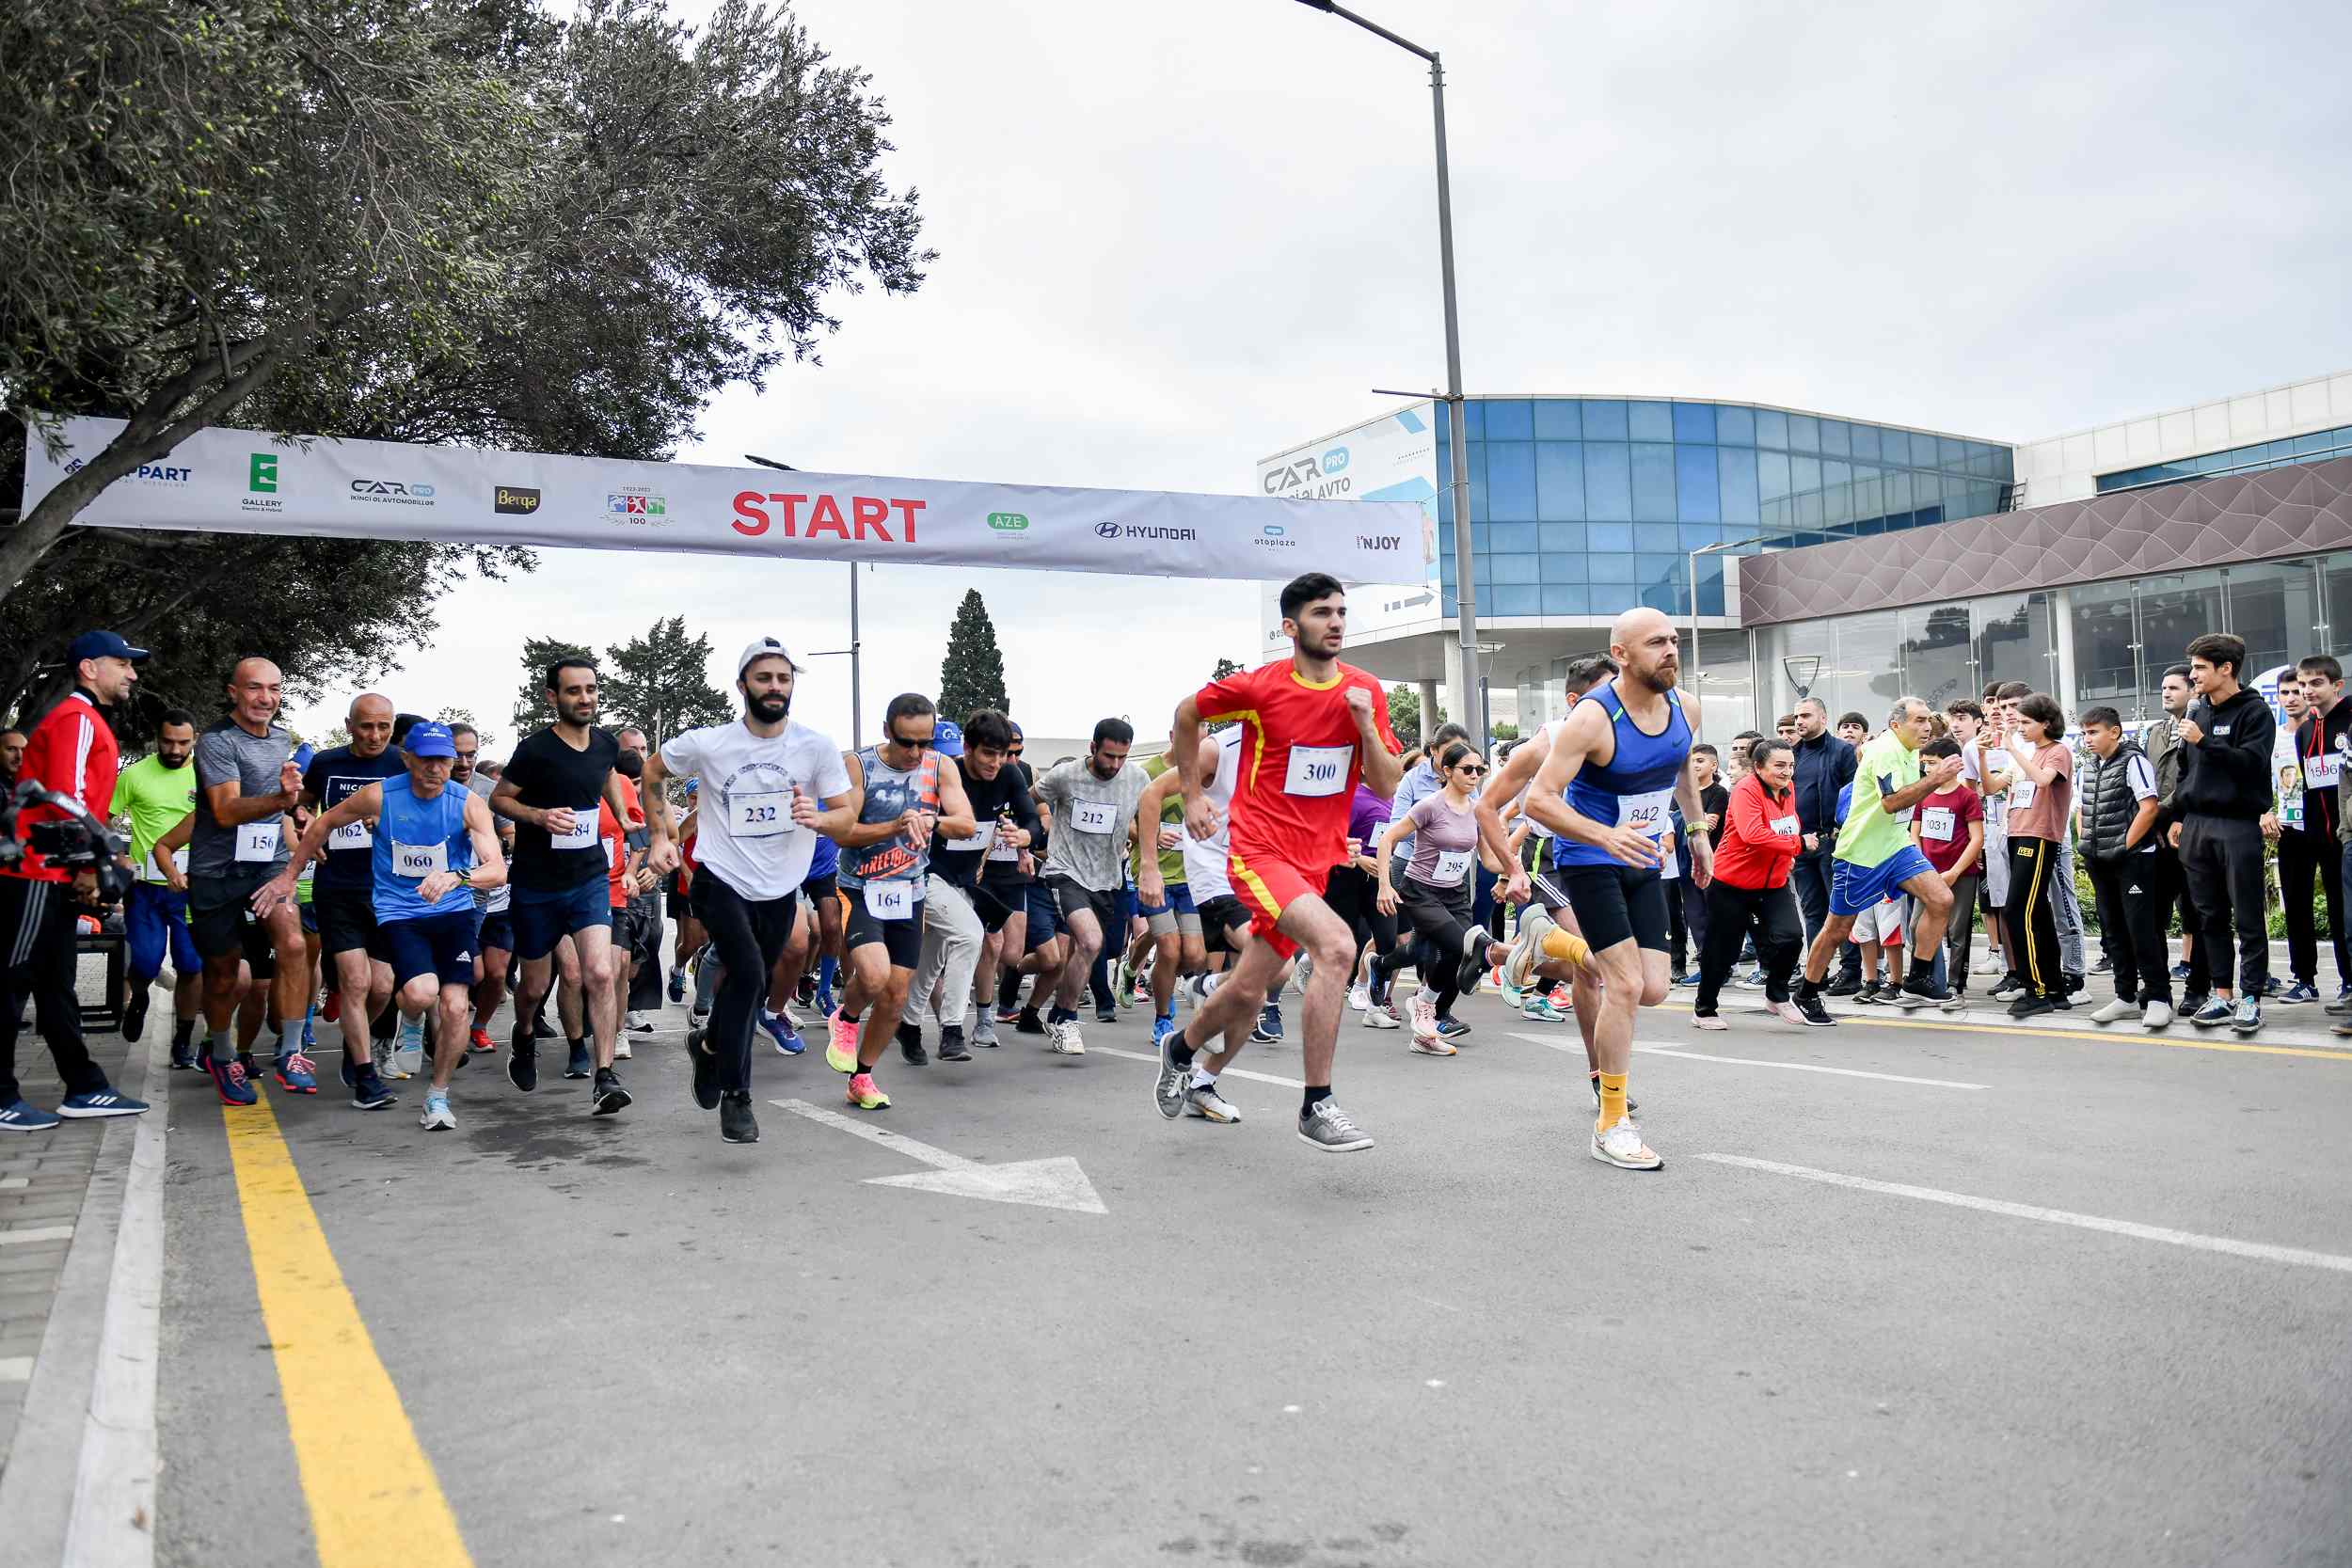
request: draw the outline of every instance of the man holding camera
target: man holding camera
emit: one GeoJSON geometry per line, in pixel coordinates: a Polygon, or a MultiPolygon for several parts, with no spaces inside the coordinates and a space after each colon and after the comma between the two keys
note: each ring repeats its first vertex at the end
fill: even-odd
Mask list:
{"type": "MultiPolygon", "coordinates": [[[[26,841],[37,825],[72,816],[58,807],[28,804],[16,813],[15,838],[21,851],[0,866],[0,1132],[29,1132],[54,1129],[61,1119],[92,1119],[140,1114],[149,1106],[115,1091],[84,1045],[76,989],[76,915],[99,901],[97,873],[50,865],[26,841]],[[35,1000],[37,1026],[50,1050],[67,1094],[54,1115],[23,1100],[15,1071],[19,1019],[26,992],[35,1000]]],[[[32,783],[77,801],[103,827],[112,803],[119,752],[103,709],[127,697],[137,678],[135,665],[148,656],[112,632],[91,631],[77,638],[68,651],[76,687],[32,728],[17,777],[19,786],[32,783]]]]}

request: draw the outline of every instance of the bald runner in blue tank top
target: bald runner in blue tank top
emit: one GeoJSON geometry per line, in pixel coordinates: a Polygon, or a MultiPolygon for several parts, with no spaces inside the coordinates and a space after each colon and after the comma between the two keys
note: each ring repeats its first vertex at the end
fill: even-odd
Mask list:
{"type": "MultiPolygon", "coordinates": [[[[1661,843],[1661,860],[1677,786],[1688,763],[1692,734],[1676,689],[1664,692],[1668,720],[1661,734],[1646,734],[1632,719],[1619,689],[1622,675],[1594,688],[1578,701],[1598,705],[1610,719],[1613,750],[1606,763],[1587,758],[1565,788],[1565,801],[1582,816],[1606,827],[1634,827],[1661,843]]],[[[1602,847],[1560,835],[1552,840],[1554,862],[1583,935],[1597,952],[1631,937],[1641,948],[1667,951],[1669,922],[1660,865],[1630,866],[1602,847]]]]}

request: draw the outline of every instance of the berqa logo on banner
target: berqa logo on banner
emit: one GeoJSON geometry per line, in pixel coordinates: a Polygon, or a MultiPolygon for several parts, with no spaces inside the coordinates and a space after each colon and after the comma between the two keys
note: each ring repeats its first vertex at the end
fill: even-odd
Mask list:
{"type": "Polygon", "coordinates": [[[607,521],[628,526],[657,527],[668,526],[666,499],[643,487],[628,487],[621,491],[608,493],[607,521]]]}
{"type": "Polygon", "coordinates": [[[541,504],[541,492],[538,488],[499,485],[494,490],[494,510],[496,514],[527,515],[535,514],[541,504]]]}
{"type": "Polygon", "coordinates": [[[351,499],[376,504],[431,507],[435,505],[435,486],[426,483],[363,478],[351,480],[347,493],[351,499]]]}

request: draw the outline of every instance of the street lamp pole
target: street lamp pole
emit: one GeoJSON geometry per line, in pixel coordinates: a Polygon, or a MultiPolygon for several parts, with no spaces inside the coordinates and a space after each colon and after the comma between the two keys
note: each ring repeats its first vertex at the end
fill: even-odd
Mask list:
{"type": "Polygon", "coordinates": [[[1484,686],[1480,670],[1466,448],[1466,414],[1462,378],[1441,56],[1329,0],[1298,0],[1302,5],[1341,18],[1429,62],[1435,129],[1437,185],[1447,372],[1448,436],[1451,465],[1461,689],[1456,695],[1465,726],[1485,744],[1487,731],[1484,686]]]}
{"type": "MultiPolygon", "coordinates": [[[[862,749],[862,705],[860,612],[857,562],[850,562],[850,644],[846,650],[819,650],[807,653],[803,657],[831,657],[846,653],[850,662],[852,750],[862,749]]],[[[799,471],[791,466],[758,454],[745,453],[746,459],[754,464],[787,472],[799,471]]]]}

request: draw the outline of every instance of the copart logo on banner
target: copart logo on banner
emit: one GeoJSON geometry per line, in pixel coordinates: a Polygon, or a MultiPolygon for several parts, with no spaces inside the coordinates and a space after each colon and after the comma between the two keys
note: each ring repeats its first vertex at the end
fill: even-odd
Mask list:
{"type": "Polygon", "coordinates": [[[1107,542],[1198,543],[1200,537],[1199,531],[1189,528],[1152,525],[1122,524],[1110,520],[1103,520],[1094,525],[1094,531],[1098,537],[1107,542]]]}
{"type": "MultiPolygon", "coordinates": [[[[151,484],[184,485],[192,480],[193,467],[184,466],[140,465],[135,471],[115,482],[135,481],[151,484]]],[[[86,460],[77,457],[71,460],[64,466],[64,473],[71,474],[78,472],[86,466],[86,460]]]]}
{"type": "Polygon", "coordinates": [[[435,505],[435,486],[426,483],[372,478],[360,478],[349,482],[348,492],[351,499],[374,504],[430,507],[435,505]]]}
{"type": "Polygon", "coordinates": [[[606,521],[625,526],[658,528],[669,526],[665,497],[650,492],[646,487],[630,487],[608,494],[606,521]]]}
{"type": "Polygon", "coordinates": [[[1350,494],[1353,481],[1343,474],[1351,460],[1347,447],[1340,446],[1329,449],[1316,458],[1302,458],[1270,469],[1262,481],[1265,495],[1281,499],[1337,499],[1350,494]]]}
{"type": "Polygon", "coordinates": [[[240,510],[250,513],[275,514],[282,511],[285,502],[276,493],[278,488],[280,455],[275,452],[251,452],[248,459],[248,493],[240,500],[240,510]]]}
{"type": "Polygon", "coordinates": [[[499,485],[494,490],[494,512],[502,515],[529,515],[535,514],[541,504],[541,492],[538,488],[499,485]]]}

